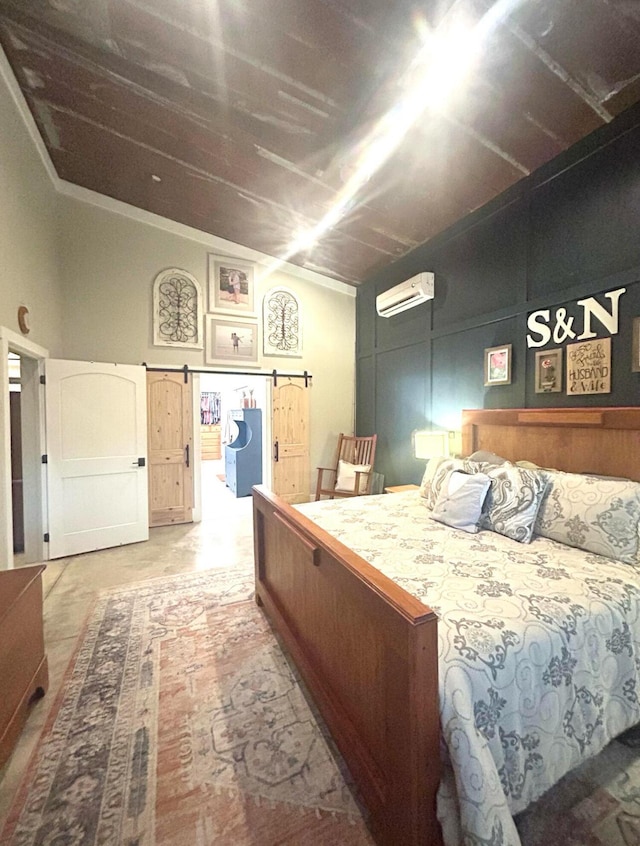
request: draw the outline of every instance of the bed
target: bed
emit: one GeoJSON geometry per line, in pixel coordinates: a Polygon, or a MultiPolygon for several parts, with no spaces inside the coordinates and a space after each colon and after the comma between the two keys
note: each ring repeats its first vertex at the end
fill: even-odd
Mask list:
{"type": "MultiPolygon", "coordinates": [[[[291,507],[260,486],[253,491],[256,597],[292,656],[349,767],[369,812],[373,835],[381,846],[429,846],[443,842],[438,805],[448,844],[456,838],[454,817],[462,820],[468,843],[518,844],[511,816],[582,757],[596,753],[612,736],[640,719],[633,624],[640,618],[640,568],[540,537],[526,546],[489,531],[467,536],[424,518],[424,505],[416,494],[397,494],[291,507]],[[517,713],[496,681],[495,666],[506,654],[518,651],[508,614],[512,599],[498,569],[480,578],[487,594],[479,601],[466,590],[464,579],[477,579],[484,562],[492,566],[493,557],[525,575],[528,611],[546,640],[526,645],[532,658],[514,681],[521,698],[517,713]],[[481,747],[465,751],[467,734],[449,723],[456,690],[455,672],[438,655],[456,640],[458,652],[474,653],[489,682],[480,696],[472,690],[476,713],[463,715],[482,727],[481,747]],[[571,675],[576,675],[567,749],[551,737],[543,756],[544,738],[532,732],[518,733],[499,721],[501,710],[513,719],[532,719],[565,692],[571,675]],[[468,619],[473,602],[493,603],[497,591],[500,613],[492,615],[494,636],[483,659],[478,659],[478,633],[468,619]],[[411,522],[435,525],[435,537],[395,538],[388,511],[414,515],[411,522]],[[425,571],[416,574],[398,551],[413,544],[426,546],[425,571]],[[482,758],[497,745],[505,754],[493,773],[482,758]],[[605,695],[591,689],[604,657],[605,695]],[[582,650],[566,655],[561,647],[568,639],[583,639],[582,650]],[[559,623],[561,643],[550,650],[548,628],[559,623]],[[443,569],[450,589],[433,588],[437,568],[443,569]],[[562,584],[581,585],[583,597],[562,595],[562,584]],[[590,631],[584,629],[587,605],[596,609],[590,631]],[[439,689],[453,672],[454,694],[439,689]],[[551,698],[538,697],[542,673],[551,698]],[[386,535],[394,552],[379,557],[386,535]],[[463,543],[477,547],[474,564],[463,543]],[[445,537],[451,548],[443,553],[436,547],[445,537]],[[550,587],[553,601],[543,595],[544,582],[550,587]],[[551,558],[553,548],[563,557],[561,563],[551,558]],[[573,631],[579,618],[580,638],[573,631]]],[[[633,408],[477,410],[463,412],[463,454],[481,450],[567,472],[640,480],[640,409],[633,408]]]]}

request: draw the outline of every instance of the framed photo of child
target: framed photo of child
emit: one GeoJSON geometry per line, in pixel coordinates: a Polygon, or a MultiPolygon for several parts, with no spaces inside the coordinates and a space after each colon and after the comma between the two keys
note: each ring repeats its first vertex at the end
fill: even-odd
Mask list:
{"type": "Polygon", "coordinates": [[[254,264],[231,257],[208,254],[208,283],[209,311],[221,311],[228,313],[254,314],[254,264]]]}
{"type": "Polygon", "coordinates": [[[244,366],[258,366],[258,324],[256,320],[233,319],[222,319],[212,314],[206,314],[206,334],[205,363],[244,366]]]}

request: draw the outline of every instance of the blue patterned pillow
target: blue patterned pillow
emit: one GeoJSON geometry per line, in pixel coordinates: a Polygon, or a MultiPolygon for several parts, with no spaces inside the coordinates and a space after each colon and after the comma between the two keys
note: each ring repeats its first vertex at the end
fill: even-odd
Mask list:
{"type": "Polygon", "coordinates": [[[486,497],[481,526],[522,543],[529,543],[532,538],[537,516],[548,481],[546,472],[521,468],[509,463],[489,468],[485,471],[491,480],[491,487],[486,497]]]}
{"type": "Polygon", "coordinates": [[[548,473],[549,486],[542,503],[536,523],[535,532],[540,535],[580,549],[631,564],[640,563],[639,535],[640,531],[640,484],[633,481],[559,472],[548,473]]]}

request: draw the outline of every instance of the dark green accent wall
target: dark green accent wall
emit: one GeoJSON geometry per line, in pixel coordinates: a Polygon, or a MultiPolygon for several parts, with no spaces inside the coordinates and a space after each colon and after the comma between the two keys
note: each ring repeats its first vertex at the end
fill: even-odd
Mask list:
{"type": "MultiPolygon", "coordinates": [[[[356,428],[359,435],[378,433],[376,470],[384,474],[387,486],[419,481],[425,464],[412,458],[410,436],[413,428],[457,428],[462,408],[594,406],[638,405],[640,401],[640,373],[631,372],[632,319],[640,314],[640,107],[635,107],[452,228],[379,273],[357,291],[357,353],[356,428]],[[619,334],[612,336],[612,393],[575,397],[562,393],[536,394],[534,388],[535,352],[566,346],[572,339],[527,349],[527,317],[533,310],[565,308],[575,318],[574,331],[582,332],[582,311],[576,301],[592,295],[610,311],[610,303],[601,294],[622,287],[627,289],[620,299],[619,334]],[[391,318],[379,318],[375,310],[375,295],[424,270],[435,272],[435,299],[391,318]],[[513,345],[512,384],[484,388],[483,349],[509,343],[513,345]]],[[[591,323],[599,338],[610,335],[597,321],[591,323]]]]}

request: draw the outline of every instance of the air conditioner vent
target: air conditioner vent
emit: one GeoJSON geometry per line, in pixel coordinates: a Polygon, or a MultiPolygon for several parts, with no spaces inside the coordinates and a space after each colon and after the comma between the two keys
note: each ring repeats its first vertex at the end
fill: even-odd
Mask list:
{"type": "Polygon", "coordinates": [[[378,295],[376,299],[376,308],[379,315],[387,318],[434,298],[434,272],[422,272],[378,295]]]}

